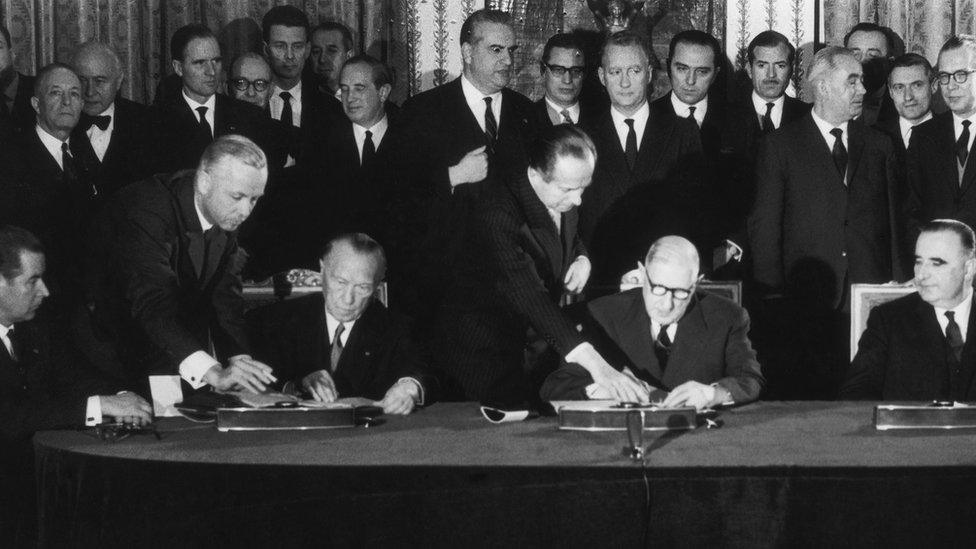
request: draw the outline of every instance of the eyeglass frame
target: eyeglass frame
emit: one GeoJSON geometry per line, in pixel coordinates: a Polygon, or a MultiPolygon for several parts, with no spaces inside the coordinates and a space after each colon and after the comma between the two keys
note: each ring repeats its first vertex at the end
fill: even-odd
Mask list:
{"type": "Polygon", "coordinates": [[[554,76],[561,79],[568,72],[569,72],[573,80],[579,79],[586,75],[586,66],[579,66],[567,67],[560,65],[551,64],[544,62],[540,64],[554,76]]]}
{"type": "Polygon", "coordinates": [[[940,85],[945,86],[949,84],[950,80],[954,80],[957,84],[964,84],[968,79],[970,74],[976,73],[976,69],[972,70],[960,70],[952,73],[944,72],[940,72],[936,74],[936,80],[940,85]]]}
{"type": "Polygon", "coordinates": [[[243,77],[234,78],[227,79],[232,88],[240,92],[246,92],[252,86],[257,93],[262,93],[268,90],[271,85],[271,81],[262,79],[250,80],[243,77]],[[263,89],[259,89],[257,84],[261,82],[265,83],[263,89]],[[245,84],[243,88],[237,86],[240,82],[245,84]]]}
{"type": "Polygon", "coordinates": [[[660,297],[670,293],[673,299],[680,301],[685,301],[691,298],[695,291],[697,284],[703,276],[700,273],[690,288],[674,288],[655,283],[651,281],[646,264],[643,267],[644,274],[643,279],[652,295],[660,297]],[[660,290],[660,294],[655,292],[660,290]]]}

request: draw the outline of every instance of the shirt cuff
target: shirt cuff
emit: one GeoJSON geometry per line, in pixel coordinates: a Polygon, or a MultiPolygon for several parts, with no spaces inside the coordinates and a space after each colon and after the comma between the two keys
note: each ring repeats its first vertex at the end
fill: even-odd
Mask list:
{"type": "Polygon", "coordinates": [[[734,242],[730,240],[726,239],[725,242],[726,246],[733,248],[732,260],[741,261],[743,254],[743,250],[739,245],[734,242]]]}
{"type": "Polygon", "coordinates": [[[709,385],[715,389],[716,393],[720,394],[724,393],[722,402],[717,403],[717,405],[724,406],[732,406],[735,404],[734,400],[730,391],[721,385],[721,384],[717,382],[709,385]]]}
{"type": "Polygon", "coordinates": [[[583,342],[578,345],[569,352],[564,358],[567,363],[578,363],[578,358],[582,355],[588,352],[596,352],[592,345],[588,342],[583,342]]]}
{"type": "Polygon", "coordinates": [[[413,383],[417,387],[418,391],[418,396],[415,400],[415,405],[419,406],[423,406],[425,401],[424,389],[420,381],[412,377],[403,377],[399,379],[398,378],[397,383],[413,383]]]}
{"type": "Polygon", "coordinates": [[[103,418],[101,410],[100,397],[98,396],[89,396],[87,402],[85,424],[87,426],[94,426],[102,423],[103,418]]]}
{"type": "Polygon", "coordinates": [[[194,389],[198,389],[206,384],[203,379],[206,373],[215,365],[219,367],[220,363],[204,351],[196,351],[184,359],[179,366],[179,372],[181,377],[194,389]]]}

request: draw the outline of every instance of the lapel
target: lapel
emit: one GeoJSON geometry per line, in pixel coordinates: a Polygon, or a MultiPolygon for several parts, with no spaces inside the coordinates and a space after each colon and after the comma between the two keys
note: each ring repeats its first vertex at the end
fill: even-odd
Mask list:
{"type": "Polygon", "coordinates": [[[833,160],[831,150],[813,119],[812,115],[808,115],[796,124],[803,124],[803,133],[806,143],[799,144],[799,151],[804,152],[807,157],[806,165],[813,173],[828,174],[828,180],[846,189],[846,185],[838,172],[833,160]]]}
{"type": "Polygon", "coordinates": [[[339,134],[339,150],[337,151],[340,156],[349,167],[352,173],[358,173],[362,167],[360,161],[359,153],[355,138],[352,122],[345,122],[340,125],[339,134]]]}
{"type": "Polygon", "coordinates": [[[848,161],[847,178],[848,189],[853,184],[865,145],[866,140],[865,136],[867,129],[862,121],[855,119],[848,122],[848,153],[849,157],[848,161]]]}
{"type": "MultiPolygon", "coordinates": [[[[656,114],[656,109],[651,109],[644,131],[636,162],[632,174],[652,174],[661,158],[666,155],[653,153],[659,153],[666,149],[673,136],[675,126],[679,121],[671,109],[671,117],[656,114]]],[[[619,144],[619,137],[616,142],[619,144]]]]}
{"type": "Polygon", "coordinates": [[[182,182],[181,187],[176,190],[179,209],[179,214],[182,219],[183,237],[195,277],[200,283],[200,287],[204,285],[203,280],[205,273],[205,244],[203,230],[196,213],[192,177],[188,175],[191,180],[189,184],[182,182]]]}
{"type": "Polygon", "coordinates": [[[679,320],[675,340],[672,345],[667,370],[664,374],[666,387],[674,387],[680,378],[687,377],[693,372],[696,359],[704,345],[703,340],[708,328],[704,313],[700,303],[700,298],[696,293],[684,314],[679,320]],[[686,362],[690,366],[685,366],[686,362]]]}
{"type": "Polygon", "coordinates": [[[528,120],[524,117],[525,113],[520,112],[516,107],[516,93],[508,88],[503,88],[502,93],[502,102],[501,117],[499,121],[499,142],[503,139],[508,140],[516,139],[523,134],[523,128],[528,124],[528,120]]]}
{"type": "MultiPolygon", "coordinates": [[[[932,384],[930,393],[948,395],[947,389],[949,385],[949,370],[946,358],[945,336],[935,314],[934,308],[919,297],[916,297],[917,301],[916,312],[917,320],[914,324],[918,327],[909,337],[916,340],[918,344],[912,346],[921,351],[921,356],[925,358],[921,363],[933,364],[934,370],[925,378],[927,382],[932,384]]],[[[964,348],[964,357],[967,352],[964,348]]],[[[971,347],[967,342],[966,347],[971,347]]],[[[970,316],[972,320],[972,310],[970,316]]]]}
{"type": "Polygon", "coordinates": [[[808,113],[810,109],[809,105],[800,100],[788,96],[785,98],[783,114],[781,120],[780,127],[788,123],[798,120],[808,113]]]}
{"type": "Polygon", "coordinates": [[[562,228],[561,232],[563,257],[562,268],[559,274],[561,275],[575,258],[574,253],[575,252],[576,238],[579,216],[579,212],[578,208],[574,208],[569,211],[562,214],[561,219],[561,224],[562,228]]]}
{"type": "Polygon", "coordinates": [[[957,158],[955,152],[955,139],[953,117],[951,111],[935,116],[923,125],[932,124],[931,139],[931,150],[926,152],[927,160],[933,161],[927,166],[933,170],[942,170],[941,176],[933,177],[934,180],[942,179],[949,192],[949,196],[959,196],[961,192],[957,158]]]}
{"type": "Polygon", "coordinates": [[[594,139],[596,143],[603,143],[607,145],[599,152],[598,165],[614,167],[605,171],[615,173],[625,173],[629,176],[625,178],[613,177],[607,178],[610,183],[624,189],[628,188],[633,185],[627,167],[627,160],[610,113],[609,107],[602,115],[594,125],[594,139]]]}
{"type": "Polygon", "coordinates": [[[215,97],[213,135],[214,139],[226,133],[233,133],[234,128],[231,122],[231,116],[229,112],[230,105],[225,102],[220,94],[216,94],[215,97]]]}
{"type": "Polygon", "coordinates": [[[379,326],[381,311],[376,309],[383,306],[376,301],[370,303],[366,310],[353,326],[345,344],[335,373],[345,378],[349,383],[350,389],[355,393],[359,393],[366,389],[364,381],[373,378],[374,362],[371,358],[375,351],[373,343],[381,340],[382,332],[379,326]]]}
{"type": "MultiPolygon", "coordinates": [[[[458,138],[454,146],[464,148],[470,143],[484,144],[485,138],[479,122],[466,102],[461,85],[461,77],[446,85],[444,110],[450,125],[454,129],[450,135],[458,138]]],[[[504,107],[507,102],[503,100],[503,110],[502,115],[504,116],[504,107]]],[[[500,121],[499,136],[503,130],[500,121]]]]}
{"type": "Polygon", "coordinates": [[[520,206],[523,211],[530,234],[537,244],[547,257],[554,279],[558,280],[562,274],[564,257],[563,249],[554,224],[545,206],[538,197],[532,187],[526,175],[516,180],[514,190],[520,206]]]}
{"type": "MultiPolygon", "coordinates": [[[[965,398],[968,399],[976,397],[976,393],[973,393],[970,388],[974,379],[974,374],[976,374],[976,343],[973,342],[973,338],[969,337],[971,333],[967,327],[967,335],[960,363],[962,371],[960,382],[960,388],[965,387],[965,398]]],[[[972,327],[976,326],[976,303],[972,303],[970,310],[968,326],[972,327]]],[[[976,293],[972,298],[976,301],[976,293]]]]}
{"type": "Polygon", "coordinates": [[[661,386],[662,372],[654,350],[651,332],[650,320],[647,314],[641,290],[637,289],[634,293],[634,298],[624,315],[621,325],[626,327],[619,332],[621,349],[632,351],[628,354],[633,362],[632,367],[643,371],[651,377],[649,381],[661,386]]]}

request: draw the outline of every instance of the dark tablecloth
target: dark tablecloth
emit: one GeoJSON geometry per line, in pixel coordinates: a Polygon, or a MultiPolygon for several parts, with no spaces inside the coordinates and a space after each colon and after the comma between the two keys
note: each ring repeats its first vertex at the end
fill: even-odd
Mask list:
{"type": "Polygon", "coordinates": [[[47,545],[320,546],[656,546],[911,545],[968,541],[976,514],[976,431],[877,432],[872,426],[873,403],[766,402],[721,412],[724,428],[648,436],[649,452],[644,465],[622,456],[626,433],[559,432],[554,417],[496,426],[483,420],[475,403],[438,404],[407,417],[387,417],[379,427],[321,431],[219,433],[214,427],[175,418],[159,422],[162,440],[138,435],[111,445],[79,431],[40,432],[35,438],[42,542],[47,545]]]}

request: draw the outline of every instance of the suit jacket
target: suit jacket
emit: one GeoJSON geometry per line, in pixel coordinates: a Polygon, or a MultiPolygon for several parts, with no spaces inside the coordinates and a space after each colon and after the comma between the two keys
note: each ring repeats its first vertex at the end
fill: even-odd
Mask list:
{"type": "Polygon", "coordinates": [[[465,101],[460,78],[410,98],[404,106],[396,131],[385,138],[391,140],[393,164],[397,175],[398,189],[393,220],[396,238],[391,243],[391,264],[400,266],[391,276],[397,277],[405,299],[414,303],[410,308],[422,324],[439,301],[440,290],[450,279],[470,220],[483,192],[505,180],[506,174],[524,172],[527,165],[524,150],[536,132],[531,100],[508,88],[502,90],[502,105],[494,154],[489,160],[488,176],[485,181],[461,185],[452,190],[447,170],[471,151],[485,145],[485,134],[465,101]],[[431,269],[430,265],[439,265],[439,269],[431,269]]]}
{"type": "Polygon", "coordinates": [[[861,337],[858,350],[840,392],[840,399],[903,400],[930,401],[934,399],[968,401],[976,399],[976,378],[976,346],[973,329],[976,325],[976,306],[970,309],[969,331],[958,370],[951,367],[947,359],[949,351],[945,336],[938,322],[934,308],[914,293],[872,309],[866,330],[861,337]]]}
{"type": "Polygon", "coordinates": [[[425,350],[413,336],[411,323],[405,317],[389,311],[378,301],[372,302],[354,325],[345,344],[338,363],[333,370],[323,294],[316,294],[286,300],[248,312],[248,325],[253,337],[256,358],[274,367],[276,376],[280,382],[292,380],[299,381],[308,374],[320,370],[331,371],[339,397],[363,397],[380,401],[389,388],[402,377],[415,378],[423,388],[425,405],[432,403],[436,397],[438,384],[427,368],[429,358],[425,350]]]}
{"type": "Polygon", "coordinates": [[[168,176],[160,175],[123,188],[97,222],[93,254],[100,269],[89,279],[93,330],[98,342],[114,348],[115,356],[102,358],[120,377],[144,381],[147,374],[177,374],[179,364],[194,351],[211,351],[211,341],[219,359],[247,352],[244,324],[241,273],[245,254],[238,248],[236,234],[217,229],[209,254],[193,201],[194,171],[184,171],[168,176]]]}
{"type": "Polygon", "coordinates": [[[295,159],[297,164],[302,165],[308,162],[317,160],[322,151],[318,148],[320,144],[318,137],[321,129],[344,123],[346,118],[340,101],[333,96],[320,91],[313,79],[304,78],[302,85],[302,116],[299,127],[291,126],[290,131],[288,151],[295,159]]]}
{"type": "Polygon", "coordinates": [[[565,355],[583,341],[569,317],[559,306],[565,273],[575,259],[586,252],[577,234],[577,215],[575,209],[562,214],[559,234],[545,207],[524,176],[513,179],[480,209],[463,257],[437,313],[436,330],[432,342],[434,357],[440,370],[460,384],[467,398],[481,400],[507,395],[518,399],[527,394],[529,381],[520,376],[529,329],[561,355],[565,355]]]}
{"type": "Polygon", "coordinates": [[[13,103],[10,112],[8,121],[16,134],[26,133],[32,130],[36,123],[36,113],[31,104],[30,100],[33,95],[33,90],[35,82],[35,77],[18,73],[18,81],[13,103]]]}
{"type": "MultiPolygon", "coordinates": [[[[666,368],[662,369],[655,353],[650,320],[647,314],[641,288],[637,288],[591,301],[587,306],[594,322],[590,330],[601,333],[593,337],[601,353],[619,370],[626,366],[639,377],[656,387],[668,391],[689,380],[707,384],[716,383],[729,391],[736,405],[757,399],[765,381],[748,336],[750,322],[748,313],[741,307],[728,300],[711,294],[697,293],[679,322],[666,368]]],[[[586,400],[585,388],[594,382],[589,373],[577,364],[566,364],[547,378],[541,393],[543,400],[586,400]]]]}
{"type": "Polygon", "coordinates": [[[153,158],[158,154],[158,144],[153,140],[150,111],[146,106],[117,96],[115,103],[114,125],[108,147],[102,160],[98,160],[87,134],[87,130],[81,123],[72,133],[72,145],[77,144],[79,153],[87,157],[87,162],[92,168],[91,179],[102,199],[124,186],[152,175],[153,168],[157,165],[153,158]]]}
{"type": "MultiPolygon", "coordinates": [[[[213,139],[204,140],[197,137],[198,114],[190,109],[180,92],[168,101],[155,106],[152,113],[155,138],[161,150],[155,171],[169,173],[184,169],[192,169],[198,166],[203,152],[213,139]]],[[[287,144],[271,142],[270,137],[277,134],[269,129],[271,123],[258,107],[217,93],[215,105],[213,129],[213,138],[228,134],[240,134],[252,140],[260,146],[268,158],[270,169],[284,164],[287,144]]]]}
{"type": "Polygon", "coordinates": [[[908,226],[905,241],[906,249],[913,250],[919,225],[933,219],[946,218],[957,219],[971,226],[976,226],[976,163],[968,160],[960,182],[956,152],[952,112],[945,112],[914,128],[906,155],[907,186],[906,213],[908,226]]]}
{"type": "Polygon", "coordinates": [[[847,186],[834,165],[830,149],[815,124],[811,114],[803,119],[770,134],[761,145],[757,165],[756,201],[748,219],[749,238],[756,280],[765,287],[780,290],[785,287],[794,294],[809,296],[834,309],[843,304],[847,285],[854,283],[882,283],[901,276],[898,262],[892,255],[896,219],[894,205],[898,178],[892,145],[886,136],[856,120],[849,122],[847,186]]]}
{"type": "Polygon", "coordinates": [[[634,169],[630,171],[608,108],[597,116],[587,119],[582,127],[592,138],[597,148],[598,158],[591,185],[584,191],[580,213],[580,231],[591,257],[593,268],[590,286],[593,291],[607,293],[615,290],[621,275],[633,268],[634,263],[643,258],[650,243],[661,236],[672,234],[686,236],[703,250],[711,238],[715,195],[703,169],[704,163],[700,139],[693,124],[660,114],[651,109],[634,169]]]}

